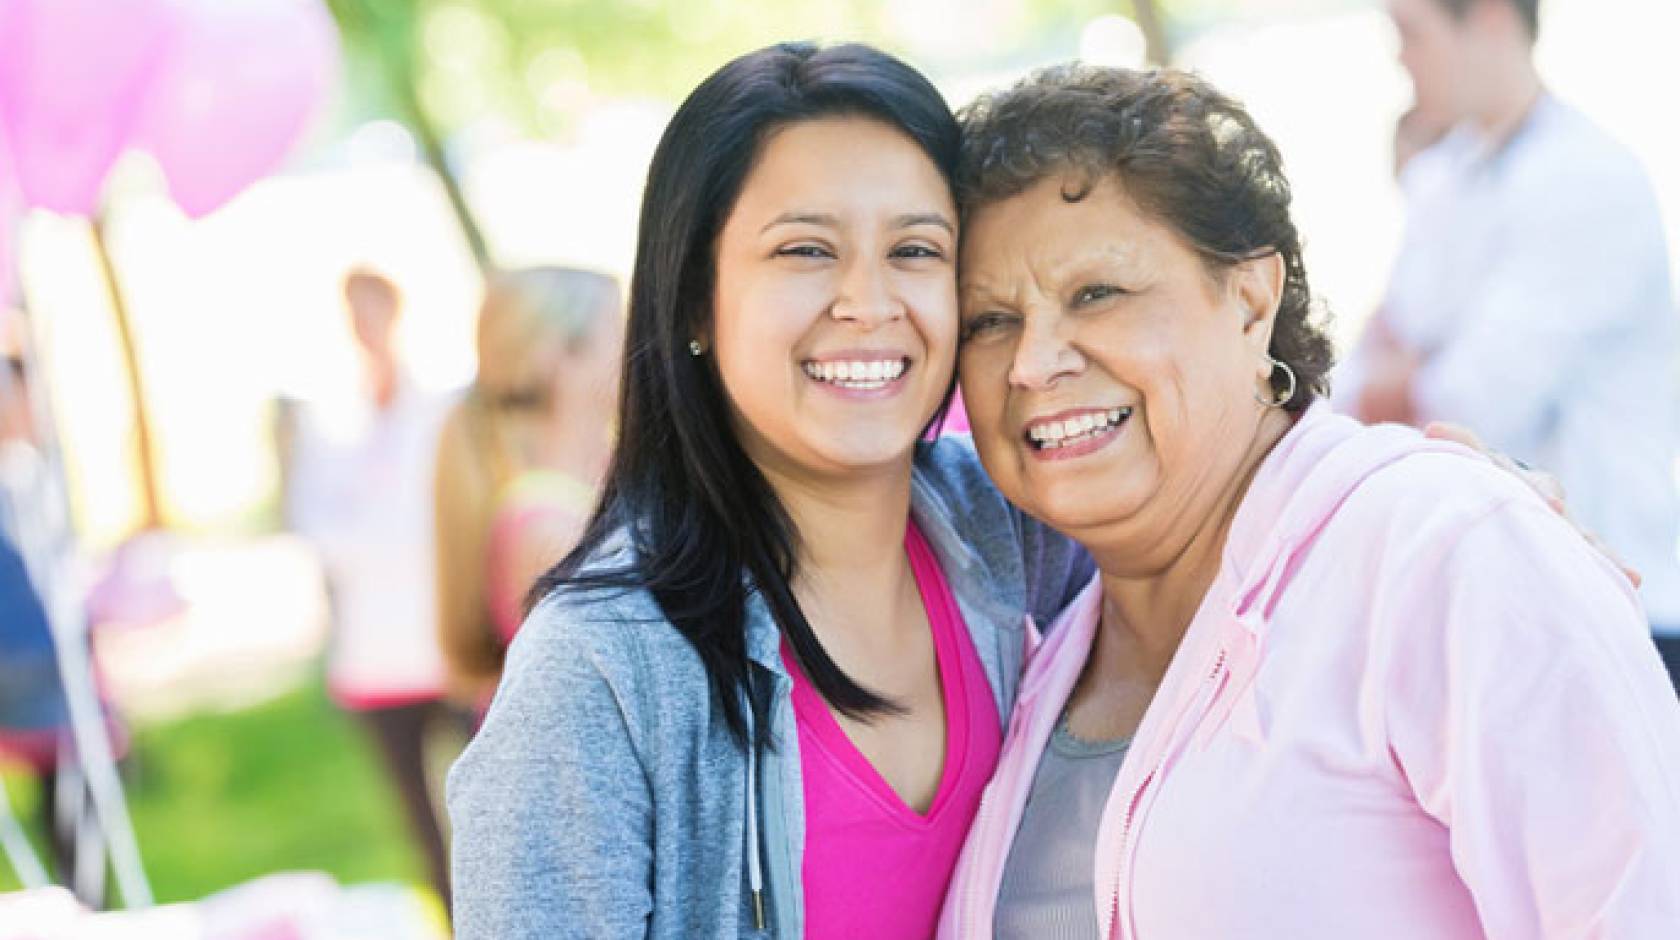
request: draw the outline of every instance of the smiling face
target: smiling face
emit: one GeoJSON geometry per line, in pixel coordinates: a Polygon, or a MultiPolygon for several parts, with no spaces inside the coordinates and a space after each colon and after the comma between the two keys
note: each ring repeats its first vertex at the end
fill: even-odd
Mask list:
{"type": "Polygon", "coordinates": [[[754,462],[772,474],[839,477],[882,467],[906,472],[912,447],[949,385],[955,354],[957,322],[954,278],[956,213],[944,177],[911,138],[888,125],[867,118],[839,117],[805,121],[780,129],[767,139],[717,240],[713,323],[703,344],[715,360],[743,447],[754,462]]]}
{"type": "Polygon", "coordinates": [[[1054,177],[972,214],[966,230],[962,258],[962,390],[981,459],[1004,495],[1029,513],[1090,546],[1141,535],[1165,549],[1180,532],[1187,540],[1237,482],[1268,410],[1256,400],[1271,369],[1265,357],[1283,271],[1275,255],[1243,263],[1216,275],[1179,236],[1139,208],[1111,176],[1078,201],[1066,201],[1063,190],[1078,191],[1077,182],[1054,177]]]}

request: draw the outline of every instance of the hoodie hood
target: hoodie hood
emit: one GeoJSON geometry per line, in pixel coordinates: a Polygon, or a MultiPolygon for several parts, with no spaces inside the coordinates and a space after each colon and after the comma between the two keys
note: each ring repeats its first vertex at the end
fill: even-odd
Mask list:
{"type": "Polygon", "coordinates": [[[1209,643],[1228,680],[1211,702],[1195,736],[1197,743],[1205,742],[1222,729],[1256,675],[1278,601],[1306,553],[1345,501],[1371,476],[1408,456],[1425,453],[1448,453],[1485,459],[1482,455],[1455,443],[1429,439],[1413,428],[1391,424],[1368,426],[1335,412],[1322,399],[1307,410],[1262,463],[1242,501],[1227,537],[1220,574],[1210,592],[1209,600],[1224,604],[1226,617],[1215,619],[1216,631],[1194,641],[1187,635],[1185,645],[1209,643]]]}
{"type": "Polygon", "coordinates": [[[1334,412],[1323,399],[1310,407],[1261,464],[1232,523],[1223,554],[1222,577],[1234,585],[1229,612],[1258,641],[1263,637],[1278,595],[1287,583],[1295,561],[1307,549],[1344,502],[1370,476],[1407,456],[1422,453],[1450,453],[1486,459],[1462,445],[1429,439],[1412,428],[1396,425],[1367,426],[1334,412]]]}

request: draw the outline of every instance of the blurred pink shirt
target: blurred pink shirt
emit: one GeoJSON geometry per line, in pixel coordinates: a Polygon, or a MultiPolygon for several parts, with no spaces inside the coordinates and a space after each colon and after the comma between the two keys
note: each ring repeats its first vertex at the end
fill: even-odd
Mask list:
{"type": "MultiPolygon", "coordinates": [[[[1654,651],[1636,595],[1625,578],[1516,479],[1467,454],[1395,427],[1366,428],[1318,404],[1264,461],[1232,525],[1221,570],[1189,627],[1116,779],[1096,836],[1094,880],[1101,937],[1158,940],[1497,938],[1680,938],[1680,706],[1654,651]]],[[[1044,746],[1088,655],[1100,619],[1101,584],[1096,580],[1061,618],[1029,662],[1003,754],[951,884],[939,935],[948,938],[988,938],[1003,867],[1044,746]]]]}
{"type": "Polygon", "coordinates": [[[525,617],[524,601],[538,572],[525,571],[527,544],[551,542],[549,564],[559,562],[574,546],[577,533],[581,531],[592,510],[596,492],[590,487],[567,474],[547,469],[533,469],[520,474],[500,492],[491,523],[486,558],[486,593],[492,624],[502,645],[509,645],[525,617]]]}

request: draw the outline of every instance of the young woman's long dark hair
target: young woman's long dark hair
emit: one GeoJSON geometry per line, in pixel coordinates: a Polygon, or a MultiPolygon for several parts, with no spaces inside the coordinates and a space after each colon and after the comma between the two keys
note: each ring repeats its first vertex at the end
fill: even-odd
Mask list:
{"type": "Polygon", "coordinates": [[[533,603],[557,590],[645,589],[700,656],[732,735],[748,745],[744,700],[757,712],[764,706],[750,685],[744,617],[750,590],[758,591],[816,689],[841,713],[861,718],[895,710],[894,704],[849,678],[823,649],[791,591],[800,540],[785,509],[735,437],[725,395],[711,358],[691,355],[689,343],[711,331],[715,242],[768,133],[789,124],[829,116],[864,116],[893,126],[911,137],[950,181],[958,158],[961,132],[940,94],[919,72],[891,56],[864,45],[775,45],[734,59],[700,84],[675,113],[653,157],[644,193],[630,297],[618,440],[599,504],[578,546],[532,588],[533,603]],[[629,536],[634,560],[620,567],[600,567],[603,546],[620,531],[629,536]]]}

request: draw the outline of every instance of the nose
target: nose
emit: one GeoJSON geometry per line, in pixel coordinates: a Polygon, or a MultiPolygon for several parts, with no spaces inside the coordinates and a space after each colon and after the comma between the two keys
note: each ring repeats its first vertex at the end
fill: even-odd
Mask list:
{"type": "Polygon", "coordinates": [[[1036,317],[1028,315],[1024,320],[1012,361],[1009,376],[1010,385],[1024,389],[1043,389],[1052,387],[1064,376],[1073,374],[1084,367],[1084,359],[1065,334],[1067,328],[1060,317],[1036,317]]]}
{"type": "Polygon", "coordinates": [[[872,258],[860,257],[847,266],[842,276],[838,292],[831,307],[832,316],[839,320],[852,322],[867,331],[905,316],[904,305],[893,289],[885,265],[872,258]]]}

